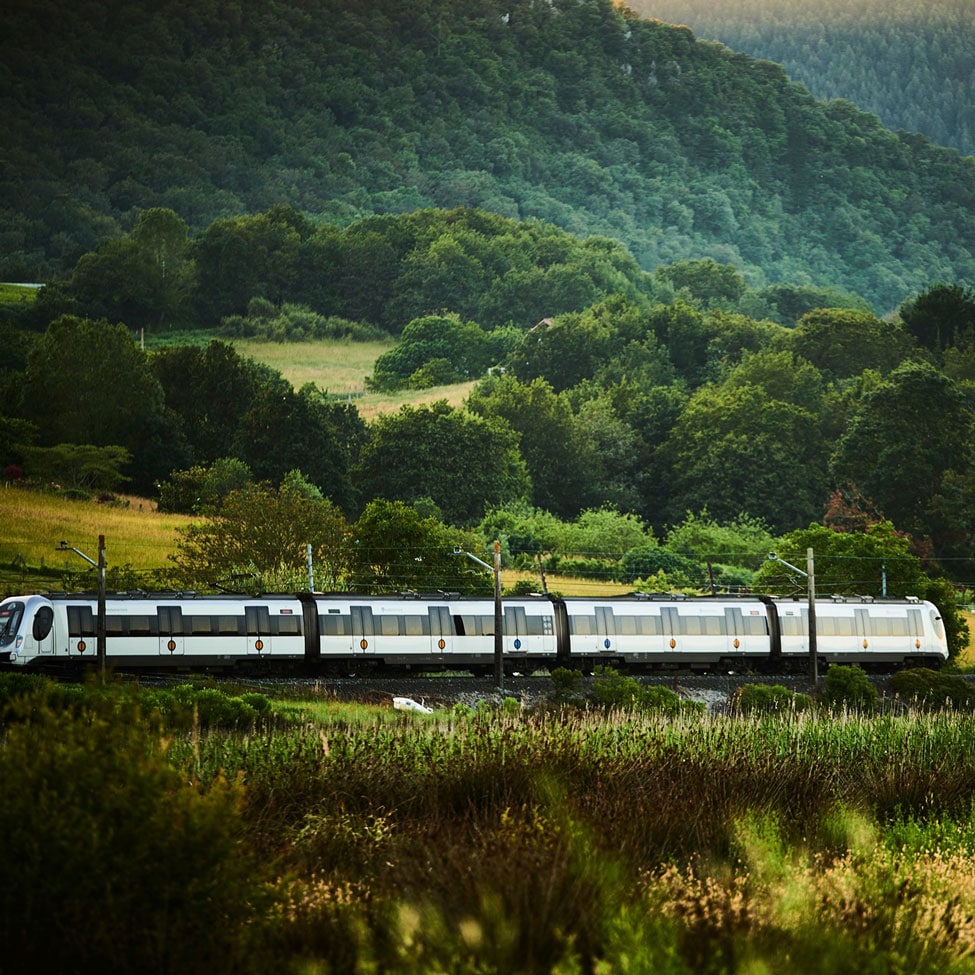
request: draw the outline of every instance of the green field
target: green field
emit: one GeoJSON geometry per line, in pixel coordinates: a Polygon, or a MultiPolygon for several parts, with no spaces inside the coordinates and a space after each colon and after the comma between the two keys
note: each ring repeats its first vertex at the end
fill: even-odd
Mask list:
{"type": "Polygon", "coordinates": [[[415,406],[444,399],[454,406],[461,406],[474,382],[418,390],[406,390],[394,393],[374,393],[366,390],[365,379],[372,371],[376,358],[395,344],[392,339],[387,342],[320,341],[301,343],[278,343],[249,340],[233,340],[232,344],[239,354],[266,364],[279,372],[298,390],[308,382],[338,398],[347,398],[367,420],[378,414],[396,412],[403,404],[415,406]]]}
{"type": "MultiPolygon", "coordinates": [[[[122,497],[117,504],[103,504],[93,500],[82,500],[0,484],[0,593],[59,588],[63,578],[87,571],[86,563],[73,553],[56,550],[62,540],[93,558],[97,557],[98,535],[105,535],[107,565],[109,569],[127,567],[137,572],[164,569],[177,543],[177,529],[191,522],[190,516],[158,513],[152,500],[135,497],[122,497]]],[[[548,574],[549,587],[567,594],[582,595],[617,594],[627,591],[624,585],[548,574]]],[[[504,586],[509,587],[521,578],[538,578],[530,573],[507,570],[503,573],[504,586]]],[[[84,580],[73,579],[73,585],[85,585],[84,580]]]]}
{"type": "Polygon", "coordinates": [[[164,568],[176,542],[176,528],[191,521],[187,516],[160,514],[148,499],[121,498],[117,504],[104,504],[89,500],[80,500],[0,484],[0,589],[6,592],[29,587],[57,588],[60,576],[86,570],[86,563],[73,553],[56,550],[62,540],[93,558],[97,557],[98,535],[105,535],[106,559],[109,568],[129,566],[137,571],[164,568]]]}

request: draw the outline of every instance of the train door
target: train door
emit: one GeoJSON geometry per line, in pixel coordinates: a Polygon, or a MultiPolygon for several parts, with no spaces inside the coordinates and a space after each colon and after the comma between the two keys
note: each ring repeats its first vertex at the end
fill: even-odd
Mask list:
{"type": "Polygon", "coordinates": [[[925,643],[923,620],[922,612],[920,608],[909,608],[907,612],[908,618],[907,624],[908,628],[909,643],[907,652],[914,652],[921,649],[925,643]]]}
{"type": "Polygon", "coordinates": [[[605,654],[614,653],[618,650],[615,645],[616,624],[613,606],[600,606],[595,606],[596,633],[598,637],[597,651],[605,654]]]}
{"type": "Polygon", "coordinates": [[[54,622],[54,612],[52,607],[48,605],[40,605],[35,613],[31,628],[31,637],[35,643],[37,655],[54,655],[56,646],[56,636],[54,622]]]}
{"type": "Polygon", "coordinates": [[[731,655],[742,655],[749,649],[744,618],[740,607],[726,607],[724,628],[726,636],[726,643],[725,652],[731,655]]]}
{"type": "MultiPolygon", "coordinates": [[[[855,608],[855,622],[856,646],[850,648],[852,652],[857,652],[861,648],[864,650],[870,650],[870,639],[874,634],[874,629],[871,625],[870,610],[863,608],[855,608]]],[[[885,641],[880,641],[881,646],[885,641]]]]}
{"type": "Polygon", "coordinates": [[[451,653],[454,649],[454,629],[449,607],[445,606],[431,606],[428,611],[429,615],[430,651],[435,657],[451,653]]]}
{"type": "Polygon", "coordinates": [[[68,605],[66,609],[68,628],[68,653],[95,658],[97,654],[97,633],[95,616],[90,605],[68,605]]]}
{"type": "Polygon", "coordinates": [[[184,652],[184,633],[182,613],[182,606],[158,606],[158,649],[159,655],[165,657],[182,656],[184,652]]]}
{"type": "Polygon", "coordinates": [[[247,654],[269,654],[272,649],[272,639],[269,607],[265,605],[251,605],[245,607],[245,621],[247,641],[247,654]]]}
{"type": "Polygon", "coordinates": [[[372,607],[368,605],[352,605],[350,609],[352,624],[353,645],[352,650],[354,655],[365,654],[371,654],[375,652],[375,626],[372,607]]]}
{"type": "Polygon", "coordinates": [[[681,627],[679,614],[675,606],[661,606],[661,621],[664,645],[664,651],[671,650],[680,650],[681,627]]]}
{"type": "Polygon", "coordinates": [[[526,638],[528,631],[528,626],[525,608],[520,606],[504,608],[504,640],[503,647],[505,652],[525,653],[528,648],[526,638]]]}

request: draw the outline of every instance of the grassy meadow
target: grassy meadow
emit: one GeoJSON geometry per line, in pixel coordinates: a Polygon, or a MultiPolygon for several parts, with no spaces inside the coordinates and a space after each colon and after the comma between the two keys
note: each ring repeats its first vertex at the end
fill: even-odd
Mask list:
{"type": "MultiPolygon", "coordinates": [[[[175,551],[178,528],[191,522],[190,516],[159,513],[150,499],[123,496],[117,505],[67,498],[62,495],[31,491],[0,483],[0,592],[23,592],[31,590],[94,585],[94,576],[88,583],[78,574],[88,572],[88,565],[74,553],[56,550],[61,540],[96,559],[98,535],[105,535],[106,561],[110,571],[114,567],[127,567],[138,573],[167,568],[169,555],[175,551]]],[[[570,595],[607,595],[624,593],[628,589],[621,584],[548,574],[549,587],[570,595]]],[[[540,580],[530,573],[504,570],[502,583],[508,588],[521,579],[540,580]]]]}
{"type": "Polygon", "coordinates": [[[187,516],[160,514],[148,498],[121,498],[118,504],[106,504],[24,489],[0,483],[0,586],[5,591],[22,591],[26,588],[58,588],[62,577],[75,577],[89,568],[75,553],[56,550],[62,540],[93,558],[97,558],[98,536],[105,535],[106,561],[109,568],[127,566],[138,571],[165,568],[169,554],[175,550],[176,528],[189,522],[187,516]]]}
{"type": "Polygon", "coordinates": [[[466,383],[420,390],[406,390],[393,393],[374,393],[366,390],[365,379],[372,371],[376,358],[395,344],[393,340],[382,342],[320,341],[300,343],[281,343],[235,339],[231,342],[239,354],[266,364],[278,371],[297,389],[309,382],[337,398],[348,397],[367,421],[378,414],[395,412],[403,405],[417,406],[445,399],[453,406],[461,406],[474,383],[466,383]]]}

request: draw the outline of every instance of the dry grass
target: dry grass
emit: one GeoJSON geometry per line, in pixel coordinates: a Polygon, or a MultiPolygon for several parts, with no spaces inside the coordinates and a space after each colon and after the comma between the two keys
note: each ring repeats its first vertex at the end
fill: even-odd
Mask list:
{"type": "Polygon", "coordinates": [[[297,389],[310,382],[333,396],[348,396],[366,421],[378,415],[396,412],[403,405],[419,406],[445,399],[452,406],[462,406],[474,383],[470,382],[421,390],[407,390],[395,393],[374,393],[366,391],[365,378],[371,374],[376,358],[395,344],[394,340],[371,342],[327,341],[300,343],[278,343],[249,340],[234,340],[232,344],[239,354],[266,364],[279,372],[297,389]]]}
{"type": "Polygon", "coordinates": [[[0,563],[9,564],[19,557],[31,566],[62,566],[74,571],[85,564],[74,553],[56,551],[62,539],[93,558],[97,557],[98,535],[105,535],[107,563],[116,566],[129,565],[137,569],[159,568],[167,565],[167,555],[175,550],[176,528],[191,521],[187,516],[158,514],[153,503],[145,499],[126,498],[127,506],[100,504],[92,501],[76,500],[0,485],[0,563]]]}

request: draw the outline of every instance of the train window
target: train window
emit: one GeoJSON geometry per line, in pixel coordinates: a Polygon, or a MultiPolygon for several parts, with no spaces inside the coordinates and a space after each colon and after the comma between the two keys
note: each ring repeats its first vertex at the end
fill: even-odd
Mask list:
{"type": "Polygon", "coordinates": [[[804,615],[784,615],[780,617],[780,630],[783,636],[801,636],[806,632],[804,615]]]}
{"type": "Polygon", "coordinates": [[[692,616],[691,617],[681,616],[679,619],[679,632],[683,635],[700,635],[702,631],[701,622],[701,618],[692,616]]]}
{"type": "Polygon", "coordinates": [[[320,629],[322,634],[328,636],[342,636],[351,634],[351,616],[331,614],[320,616],[319,621],[320,629]]]}
{"type": "Polygon", "coordinates": [[[69,637],[88,637],[92,638],[96,636],[95,618],[91,606],[87,605],[68,605],[66,609],[68,622],[69,637]]]}
{"type": "Polygon", "coordinates": [[[301,631],[301,617],[296,615],[280,615],[273,618],[276,625],[276,633],[279,635],[300,635],[301,631]]]}
{"type": "Polygon", "coordinates": [[[414,636],[422,636],[429,633],[429,618],[425,616],[411,615],[401,617],[403,635],[414,636]]]}
{"type": "Polygon", "coordinates": [[[402,633],[401,623],[403,618],[396,615],[389,614],[378,617],[378,630],[380,635],[393,636],[398,636],[402,633]]]}
{"type": "Polygon", "coordinates": [[[817,618],[817,632],[825,636],[836,636],[840,637],[856,635],[854,629],[854,621],[852,617],[833,617],[828,616],[817,618]]]}
{"type": "Polygon", "coordinates": [[[6,604],[0,608],[0,646],[5,646],[12,643],[19,629],[24,611],[24,603],[18,601],[6,604]]]}
{"type": "Polygon", "coordinates": [[[197,616],[188,617],[188,630],[191,635],[210,635],[213,631],[211,624],[211,616],[197,616]]]}
{"type": "Polygon", "coordinates": [[[586,615],[575,614],[569,617],[568,621],[570,634],[577,635],[590,635],[594,632],[595,626],[595,617],[586,615]]]}
{"type": "Polygon", "coordinates": [[[46,639],[50,633],[53,626],[54,616],[53,609],[49,606],[41,606],[37,611],[34,618],[32,633],[34,639],[40,641],[46,639]]]}
{"type": "Polygon", "coordinates": [[[120,637],[126,635],[125,620],[123,617],[109,615],[106,618],[106,636],[113,637],[120,637]]]}
{"type": "Polygon", "coordinates": [[[231,615],[216,615],[211,618],[211,631],[220,635],[239,636],[245,635],[244,624],[244,618],[231,615]]]}
{"type": "Polygon", "coordinates": [[[545,616],[540,616],[532,615],[525,618],[526,634],[532,636],[553,634],[553,625],[551,617],[545,616]]]}
{"type": "Polygon", "coordinates": [[[767,617],[763,615],[749,615],[742,617],[744,634],[757,636],[768,634],[768,624],[767,617]]]}
{"type": "Polygon", "coordinates": [[[156,635],[153,625],[156,621],[154,616],[151,620],[148,615],[141,614],[137,615],[126,617],[128,635],[133,636],[149,636],[156,635]]]}
{"type": "Polygon", "coordinates": [[[638,627],[639,621],[638,617],[627,615],[616,616],[617,628],[619,635],[637,635],[639,631],[638,627]]]}
{"type": "Polygon", "coordinates": [[[489,617],[470,615],[460,615],[455,625],[457,633],[461,635],[480,635],[493,634],[493,617],[489,617]]]}

